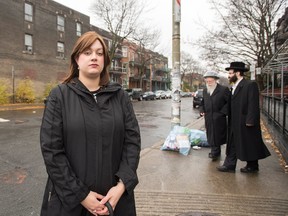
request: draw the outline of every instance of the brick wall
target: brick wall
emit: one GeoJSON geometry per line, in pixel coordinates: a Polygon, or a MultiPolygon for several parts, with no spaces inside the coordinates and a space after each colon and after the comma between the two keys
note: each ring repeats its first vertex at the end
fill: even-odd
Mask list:
{"type": "Polygon", "coordinates": [[[0,0],[0,24],[1,28],[0,35],[0,78],[6,78],[11,79],[12,67],[14,67],[15,75],[15,79],[21,79],[28,76],[38,85],[36,90],[40,95],[44,88],[45,82],[61,80],[69,69],[69,58],[74,44],[78,37],[76,34],[76,22],[82,23],[82,33],[90,30],[90,17],[68,8],[51,0],[0,0]],[[29,22],[24,20],[24,1],[33,5],[33,21],[29,22]],[[25,33],[33,36],[33,53],[26,52],[24,43],[25,33]],[[57,15],[59,14],[65,18],[65,31],[60,33],[57,29],[57,15]],[[57,57],[57,41],[65,43],[65,51],[64,58],[57,57]]]}

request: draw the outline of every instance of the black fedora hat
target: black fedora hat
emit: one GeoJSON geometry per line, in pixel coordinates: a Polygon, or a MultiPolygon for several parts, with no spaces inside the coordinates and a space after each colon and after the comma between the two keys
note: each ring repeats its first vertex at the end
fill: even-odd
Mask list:
{"type": "Polygon", "coordinates": [[[250,71],[249,70],[246,66],[245,68],[245,63],[241,62],[231,62],[230,65],[231,66],[224,69],[228,71],[231,69],[238,70],[244,72],[250,71]]]}

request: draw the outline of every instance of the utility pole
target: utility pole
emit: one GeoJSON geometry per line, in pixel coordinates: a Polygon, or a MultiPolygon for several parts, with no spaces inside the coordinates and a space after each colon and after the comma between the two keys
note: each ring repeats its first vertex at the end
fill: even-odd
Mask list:
{"type": "Polygon", "coordinates": [[[180,33],[181,11],[181,0],[172,0],[172,71],[171,75],[172,83],[172,93],[171,114],[171,125],[172,129],[175,125],[180,125],[181,121],[180,116],[181,106],[180,89],[181,91],[180,83],[181,85],[180,64],[180,33]]]}
{"type": "Polygon", "coordinates": [[[12,66],[12,72],[11,70],[12,76],[12,95],[13,105],[15,102],[15,75],[14,66],[12,66]]]}

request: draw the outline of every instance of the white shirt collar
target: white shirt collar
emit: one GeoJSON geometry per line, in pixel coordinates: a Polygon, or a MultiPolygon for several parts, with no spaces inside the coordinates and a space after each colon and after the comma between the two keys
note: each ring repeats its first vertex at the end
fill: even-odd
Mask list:
{"type": "Polygon", "coordinates": [[[235,90],[240,82],[243,78],[244,77],[242,77],[238,79],[234,85],[232,85],[232,96],[234,94],[235,90]]]}
{"type": "Polygon", "coordinates": [[[241,79],[240,77],[232,87],[233,89],[237,89],[236,88],[241,80],[244,78],[242,76],[241,79]]]}

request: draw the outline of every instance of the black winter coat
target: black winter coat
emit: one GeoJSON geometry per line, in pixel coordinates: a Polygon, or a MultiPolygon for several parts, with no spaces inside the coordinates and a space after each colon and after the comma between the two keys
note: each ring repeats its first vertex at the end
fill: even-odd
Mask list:
{"type": "MultiPolygon", "coordinates": [[[[237,158],[243,161],[253,161],[265,158],[271,154],[263,142],[262,137],[260,123],[259,91],[258,88],[257,83],[244,79],[239,82],[239,83],[234,93],[231,98],[231,112],[229,120],[229,143],[232,137],[235,146],[237,158]],[[246,124],[251,124],[254,126],[247,127],[246,124]]],[[[227,152],[229,152],[229,144],[227,147],[227,152]]]]}
{"type": "Polygon", "coordinates": [[[51,91],[45,109],[42,122],[40,135],[41,147],[42,152],[48,175],[48,179],[45,191],[41,214],[43,216],[82,216],[91,215],[80,203],[88,194],[90,190],[105,195],[111,187],[115,186],[120,178],[125,185],[126,190],[119,201],[113,213],[117,216],[136,216],[134,195],[133,191],[138,183],[138,178],[136,172],[138,165],[141,146],[139,126],[130,101],[127,94],[123,90],[119,84],[109,84],[98,93],[95,99],[85,86],[78,79],[74,79],[71,83],[59,85],[51,91]]]}
{"type": "Polygon", "coordinates": [[[207,94],[207,89],[203,89],[203,99],[201,104],[199,108],[200,113],[205,113],[205,124],[208,142],[210,146],[219,146],[227,143],[227,120],[226,116],[228,115],[228,110],[230,99],[230,92],[229,88],[218,84],[217,85],[211,96],[208,92],[207,94]]]}

